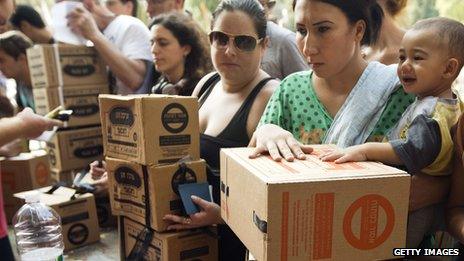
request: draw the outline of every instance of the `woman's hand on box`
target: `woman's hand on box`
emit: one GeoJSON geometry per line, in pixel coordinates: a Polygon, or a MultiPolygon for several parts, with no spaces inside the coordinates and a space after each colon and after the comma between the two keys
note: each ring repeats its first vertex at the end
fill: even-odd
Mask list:
{"type": "Polygon", "coordinates": [[[257,128],[252,137],[249,146],[256,148],[250,156],[250,158],[255,158],[268,151],[270,155],[275,161],[281,161],[283,157],[286,161],[292,161],[296,158],[302,160],[306,158],[305,153],[311,153],[313,149],[310,146],[299,143],[290,132],[285,130],[279,126],[272,124],[266,124],[257,128]]]}
{"type": "Polygon", "coordinates": [[[220,206],[215,203],[204,200],[196,196],[192,196],[192,201],[201,208],[200,212],[193,214],[188,217],[184,217],[170,214],[164,216],[162,220],[175,223],[168,226],[168,230],[179,230],[195,228],[213,225],[214,224],[222,223],[220,212],[220,206]]]}

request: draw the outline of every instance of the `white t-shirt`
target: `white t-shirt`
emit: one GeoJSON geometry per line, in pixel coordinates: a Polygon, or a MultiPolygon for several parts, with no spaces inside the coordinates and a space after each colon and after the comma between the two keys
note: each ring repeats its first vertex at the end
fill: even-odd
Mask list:
{"type": "MultiPolygon", "coordinates": [[[[138,60],[143,60],[151,62],[152,58],[150,42],[150,32],[144,23],[138,19],[127,15],[119,15],[104,29],[103,34],[110,42],[116,46],[123,55],[131,59],[138,60]]],[[[116,94],[124,94],[143,93],[147,91],[147,87],[142,85],[136,92],[132,90],[123,84],[120,80],[116,78],[116,94]]]]}

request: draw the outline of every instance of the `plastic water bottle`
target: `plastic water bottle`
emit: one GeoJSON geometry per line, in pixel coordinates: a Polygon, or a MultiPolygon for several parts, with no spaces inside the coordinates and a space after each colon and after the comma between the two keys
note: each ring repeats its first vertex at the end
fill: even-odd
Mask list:
{"type": "Polygon", "coordinates": [[[21,260],[25,261],[30,260],[50,261],[53,260],[63,260],[63,252],[64,248],[61,224],[61,220],[58,214],[51,208],[40,202],[40,193],[36,190],[25,195],[26,204],[21,207],[14,216],[13,221],[15,235],[17,247],[21,260]]]}

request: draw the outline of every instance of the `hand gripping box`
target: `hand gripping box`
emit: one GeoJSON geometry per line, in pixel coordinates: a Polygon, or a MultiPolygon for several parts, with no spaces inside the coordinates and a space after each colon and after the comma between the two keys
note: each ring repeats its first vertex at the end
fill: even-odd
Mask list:
{"type": "Polygon", "coordinates": [[[92,162],[96,160],[103,160],[103,148],[101,130],[100,126],[93,127],[72,129],[65,129],[57,131],[55,135],[47,144],[47,150],[49,154],[51,167],[58,171],[66,171],[85,168],[92,162]]]}
{"type": "Polygon", "coordinates": [[[207,181],[206,174],[206,165],[204,160],[200,160],[174,164],[156,165],[145,166],[140,164],[128,161],[106,157],[111,208],[113,214],[125,216],[146,225],[146,215],[148,206],[151,228],[159,232],[165,231],[169,223],[161,219],[167,214],[182,214],[183,209],[183,205],[178,193],[178,185],[186,183],[202,183],[207,181]]]}
{"type": "MultiPolygon", "coordinates": [[[[65,250],[66,251],[98,241],[100,239],[100,235],[94,197],[92,193],[80,194],[75,194],[75,190],[67,187],[45,187],[38,190],[41,192],[40,198],[40,202],[49,206],[55,210],[61,218],[62,232],[64,242],[65,250]]],[[[25,191],[14,195],[16,197],[22,199],[25,197],[25,191]]]]}
{"type": "Polygon", "coordinates": [[[144,228],[142,224],[125,217],[119,217],[119,226],[121,254],[121,260],[127,260],[127,257],[136,250],[141,252],[140,260],[176,261],[218,261],[218,254],[217,237],[213,228],[207,228],[166,233],[159,233],[155,231],[150,242],[147,244],[145,249],[139,247],[144,244],[139,236],[144,228]]]}
{"type": "Polygon", "coordinates": [[[66,127],[84,126],[91,125],[97,125],[101,124],[100,119],[98,96],[100,94],[104,94],[109,92],[109,88],[107,84],[101,84],[99,85],[87,85],[51,88],[34,88],[33,92],[35,104],[35,110],[37,114],[45,115],[60,105],[67,110],[72,110],[73,112],[69,119],[65,124],[66,127]]]}
{"type": "Polygon", "coordinates": [[[128,96],[110,95],[99,95],[102,128],[105,152],[105,156],[137,162],[144,165],[173,163],[188,155],[194,160],[199,159],[199,134],[198,103],[196,98],[192,97],[157,95],[132,95],[128,96]]]}
{"type": "Polygon", "coordinates": [[[222,149],[221,154],[221,216],[245,245],[256,259],[261,261],[284,260],[376,260],[393,258],[391,249],[405,247],[410,183],[410,176],[402,171],[379,163],[365,162],[338,164],[320,161],[318,155],[334,147],[316,145],[313,153],[305,160],[275,162],[268,155],[253,159],[248,158],[253,148],[222,149]]]}
{"type": "Polygon", "coordinates": [[[22,153],[17,156],[4,159],[0,162],[0,175],[2,184],[4,199],[4,209],[8,223],[10,223],[14,214],[21,207],[22,202],[13,196],[14,193],[50,185],[52,181],[51,179],[49,159],[47,153],[43,150],[39,150],[28,153],[22,153]]]}
{"type": "Polygon", "coordinates": [[[46,88],[63,87],[79,85],[84,85],[107,84],[108,77],[106,67],[93,47],[80,46],[61,44],[39,44],[27,49],[27,53],[28,63],[32,84],[34,88],[46,88]]]}

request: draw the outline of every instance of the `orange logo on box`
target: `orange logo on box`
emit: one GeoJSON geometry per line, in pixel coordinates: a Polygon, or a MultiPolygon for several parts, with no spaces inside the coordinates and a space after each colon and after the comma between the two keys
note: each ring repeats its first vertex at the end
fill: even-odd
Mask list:
{"type": "Polygon", "coordinates": [[[37,165],[35,171],[35,176],[37,184],[42,186],[47,185],[48,177],[48,170],[45,164],[41,162],[38,164],[37,165]]]}
{"type": "Polygon", "coordinates": [[[358,199],[349,207],[345,214],[343,222],[343,232],[345,237],[350,244],[357,249],[366,250],[374,249],[386,241],[393,231],[395,220],[394,210],[392,205],[389,200],[382,196],[375,194],[369,194],[358,199]],[[355,236],[352,227],[353,218],[356,212],[361,211],[360,220],[360,230],[359,237],[355,236]],[[386,215],[386,224],[384,230],[379,234],[378,228],[379,216],[379,211],[381,207],[386,215]]]}

